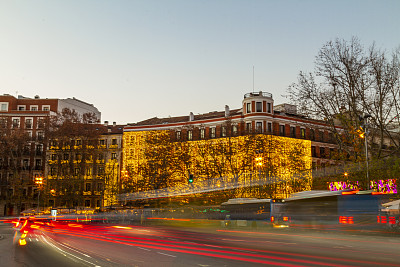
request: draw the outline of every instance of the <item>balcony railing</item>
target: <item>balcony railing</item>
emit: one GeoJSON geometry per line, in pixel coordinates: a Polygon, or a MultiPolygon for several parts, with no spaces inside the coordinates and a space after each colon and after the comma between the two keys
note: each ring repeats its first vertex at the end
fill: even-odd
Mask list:
{"type": "Polygon", "coordinates": [[[254,92],[245,94],[244,97],[245,98],[260,96],[265,97],[271,98],[274,96],[270,93],[266,92],[261,92],[262,91],[258,92],[254,92]]]}

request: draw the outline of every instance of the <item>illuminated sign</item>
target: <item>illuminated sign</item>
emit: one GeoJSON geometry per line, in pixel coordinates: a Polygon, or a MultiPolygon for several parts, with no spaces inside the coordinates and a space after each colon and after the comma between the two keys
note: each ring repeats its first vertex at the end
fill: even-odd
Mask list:
{"type": "MultiPolygon", "coordinates": [[[[370,181],[370,189],[374,189],[377,192],[379,192],[383,194],[396,194],[397,190],[396,179],[387,179],[385,180],[378,180],[370,181]]],[[[329,190],[332,191],[336,191],[348,189],[357,190],[360,188],[359,182],[357,181],[352,182],[350,181],[345,182],[341,181],[337,182],[330,182],[329,185],[329,190]]]]}

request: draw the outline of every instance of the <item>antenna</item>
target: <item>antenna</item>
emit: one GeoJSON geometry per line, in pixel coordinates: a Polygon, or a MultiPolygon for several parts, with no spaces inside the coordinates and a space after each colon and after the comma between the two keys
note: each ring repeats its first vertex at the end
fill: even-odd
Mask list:
{"type": "Polygon", "coordinates": [[[253,94],[254,92],[254,64],[253,66],[253,94]]]}

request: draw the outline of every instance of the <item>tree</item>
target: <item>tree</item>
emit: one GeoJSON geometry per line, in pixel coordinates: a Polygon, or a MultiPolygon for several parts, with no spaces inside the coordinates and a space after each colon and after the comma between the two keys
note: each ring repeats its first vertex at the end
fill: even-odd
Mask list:
{"type": "Polygon", "coordinates": [[[362,46],[357,38],[353,37],[350,41],[337,39],[326,43],[321,49],[315,59],[315,70],[311,73],[300,72],[297,83],[292,84],[288,90],[290,98],[299,108],[302,113],[313,119],[323,120],[330,126],[330,130],[336,140],[342,159],[356,161],[365,161],[364,150],[364,139],[360,138],[359,133],[367,122],[362,119],[366,114],[372,115],[368,122],[370,130],[368,144],[372,155],[377,158],[400,152],[400,147],[398,135],[393,129],[399,127],[400,67],[399,60],[400,50],[396,50],[389,56],[387,52],[379,50],[373,43],[366,51],[362,46]],[[396,149],[389,151],[385,150],[389,144],[396,149]]]}
{"type": "Polygon", "coordinates": [[[84,190],[90,198],[97,180],[92,178],[105,173],[97,173],[101,170],[105,172],[104,159],[98,157],[103,157],[102,149],[99,145],[99,137],[101,133],[98,129],[98,121],[95,115],[90,113],[86,113],[81,116],[74,110],[66,108],[58,114],[50,118],[50,127],[47,135],[50,140],[48,180],[47,189],[48,193],[53,192],[57,196],[55,205],[70,207],[83,206],[84,194],[84,190]],[[98,168],[100,164],[103,168],[98,168]]]}
{"type": "Polygon", "coordinates": [[[33,186],[33,182],[29,165],[29,159],[31,151],[31,147],[29,143],[32,139],[25,130],[18,127],[9,127],[11,122],[6,119],[1,118],[0,129],[0,159],[1,187],[1,195],[7,207],[10,209],[15,205],[17,215],[26,208],[26,205],[32,205],[34,200],[32,195],[27,192],[28,188],[33,186]]]}

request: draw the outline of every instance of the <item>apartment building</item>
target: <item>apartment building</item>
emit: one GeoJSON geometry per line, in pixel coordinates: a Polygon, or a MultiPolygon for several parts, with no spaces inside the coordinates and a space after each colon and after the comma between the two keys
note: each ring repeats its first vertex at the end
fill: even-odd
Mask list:
{"type": "MultiPolygon", "coordinates": [[[[272,94],[260,91],[245,94],[239,109],[231,109],[227,105],[223,111],[216,111],[196,115],[190,112],[188,116],[161,118],[152,118],[139,122],[127,125],[124,129],[124,138],[123,169],[128,173],[134,184],[141,184],[132,190],[136,191],[156,189],[162,186],[175,187],[184,186],[188,183],[184,176],[191,175],[198,180],[205,181],[210,178],[223,177],[232,177],[231,181],[227,178],[223,184],[245,183],[249,183],[256,178],[282,177],[286,184],[279,185],[282,194],[259,195],[258,197],[281,197],[300,190],[309,190],[311,186],[311,168],[326,165],[334,162],[331,157],[336,147],[335,142],[326,125],[323,121],[311,120],[297,113],[296,106],[288,104],[275,105],[272,94]],[[303,184],[295,189],[285,182],[290,182],[294,176],[300,172],[304,174],[303,184]],[[176,144],[170,147],[176,154],[167,154],[166,144],[156,140],[167,140],[167,136],[176,144]],[[166,153],[165,157],[174,158],[176,163],[164,162],[164,158],[156,156],[161,153],[166,153]],[[154,187],[155,182],[167,176],[174,182],[161,181],[154,187]],[[154,137],[158,132],[160,137],[154,137]],[[146,180],[153,182],[146,184],[146,180]]],[[[241,193],[237,197],[254,197],[254,194],[241,193]]]]}
{"type": "Polygon", "coordinates": [[[0,96],[0,128],[2,135],[3,150],[0,151],[0,214],[7,215],[18,214],[20,211],[37,206],[37,199],[38,191],[35,182],[35,177],[44,177],[46,158],[48,122],[51,115],[54,115],[66,108],[76,111],[80,116],[86,113],[93,113],[100,120],[102,115],[95,106],[75,98],[59,99],[41,98],[37,96],[30,98],[22,96],[15,97],[11,95],[5,94],[0,96]],[[24,143],[22,148],[20,144],[11,144],[17,139],[6,139],[6,136],[10,138],[19,132],[19,140],[24,143]],[[7,144],[11,147],[9,151],[4,149],[8,146],[4,145],[7,144]]]}

